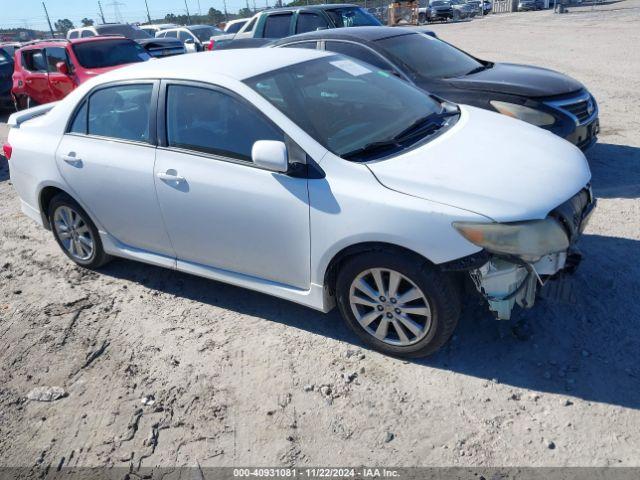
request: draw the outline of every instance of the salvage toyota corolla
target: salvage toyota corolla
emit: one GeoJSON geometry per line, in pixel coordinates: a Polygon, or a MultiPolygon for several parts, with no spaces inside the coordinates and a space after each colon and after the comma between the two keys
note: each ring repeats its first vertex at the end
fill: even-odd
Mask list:
{"type": "Polygon", "coordinates": [[[114,255],[183,271],[285,298],[325,312],[337,304],[348,325],[371,347],[394,356],[418,357],[434,352],[450,338],[459,317],[463,279],[483,295],[498,318],[509,318],[514,305],[533,306],[537,284],[575,265],[573,247],[594,204],[589,185],[590,173],[583,154],[575,146],[539,128],[487,111],[441,101],[374,67],[336,54],[300,49],[251,49],[201,54],[198,62],[187,56],[142,63],[100,76],[80,86],[61,102],[12,114],[5,152],[24,212],[49,230],[69,258],[85,268],[100,268],[114,255]]]}

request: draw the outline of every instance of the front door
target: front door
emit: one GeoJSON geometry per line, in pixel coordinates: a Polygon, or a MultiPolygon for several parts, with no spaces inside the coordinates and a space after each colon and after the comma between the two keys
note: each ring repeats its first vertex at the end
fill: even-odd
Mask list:
{"type": "Polygon", "coordinates": [[[166,133],[156,154],[155,179],[159,202],[171,241],[177,253],[178,263],[186,262],[243,274],[299,288],[310,288],[310,242],[307,180],[256,168],[251,161],[251,148],[256,140],[284,140],[284,134],[252,106],[230,92],[199,84],[177,83],[166,86],[166,116],[161,114],[158,118],[166,118],[166,133]]]}
{"type": "Polygon", "coordinates": [[[53,100],[49,84],[46,60],[42,49],[28,49],[22,54],[23,58],[23,65],[27,72],[25,72],[25,94],[38,104],[48,103],[53,100]]]}
{"type": "Polygon", "coordinates": [[[154,83],[124,83],[119,85],[102,88],[90,94],[77,111],[68,132],[64,135],[56,153],[56,160],[62,174],[79,201],[108,233],[125,246],[171,257],[175,257],[162,220],[156,197],[153,170],[155,158],[155,112],[151,105],[155,103],[154,83]]]}
{"type": "Polygon", "coordinates": [[[57,64],[61,62],[65,63],[70,70],[70,63],[65,48],[59,47],[50,47],[45,49],[45,53],[48,67],[48,76],[50,89],[52,93],[53,100],[61,100],[76,87],[70,75],[68,75],[61,73],[57,70],[57,64]]]}

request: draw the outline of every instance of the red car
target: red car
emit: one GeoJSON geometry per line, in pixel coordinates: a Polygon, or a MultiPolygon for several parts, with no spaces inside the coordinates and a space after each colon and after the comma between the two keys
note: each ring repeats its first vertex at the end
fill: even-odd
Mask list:
{"type": "Polygon", "coordinates": [[[151,57],[144,48],[137,43],[124,37],[95,37],[72,40],[61,39],[43,40],[29,43],[16,50],[12,91],[15,106],[18,110],[49,102],[60,100],[80,84],[93,77],[124,65],[149,60],[151,57]]]}

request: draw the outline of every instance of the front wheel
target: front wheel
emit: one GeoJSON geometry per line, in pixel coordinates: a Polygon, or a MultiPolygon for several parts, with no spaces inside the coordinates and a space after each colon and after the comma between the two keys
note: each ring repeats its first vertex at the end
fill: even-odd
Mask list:
{"type": "Polygon", "coordinates": [[[104,250],[97,229],[85,211],[68,195],[61,193],[53,198],[49,206],[49,221],[56,241],[70,259],[80,266],[91,269],[98,268],[108,262],[111,258],[104,250]]]}
{"type": "Polygon", "coordinates": [[[427,356],[435,352],[446,343],[454,331],[461,309],[459,293],[452,280],[418,257],[381,250],[356,256],[343,265],[338,275],[336,286],[338,306],[345,321],[364,342],[380,352],[394,356],[411,358],[427,356]]]}

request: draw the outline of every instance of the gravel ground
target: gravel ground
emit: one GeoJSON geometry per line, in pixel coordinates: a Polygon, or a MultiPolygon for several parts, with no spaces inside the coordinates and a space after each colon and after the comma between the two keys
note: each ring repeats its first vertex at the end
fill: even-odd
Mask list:
{"type": "Polygon", "coordinates": [[[426,360],[405,363],[362,348],[335,312],[326,316],[287,302],[199,278],[118,259],[96,274],[77,268],[61,254],[51,235],[21,215],[5,164],[0,171],[0,464],[38,468],[57,465],[138,467],[187,465],[216,466],[250,465],[537,466],[640,466],[640,259],[640,0],[628,0],[591,9],[574,9],[567,15],[538,12],[495,16],[470,22],[433,26],[441,37],[483,58],[536,64],[560,70],[582,80],[600,101],[602,130],[600,143],[588,153],[599,206],[581,244],[585,259],[571,284],[571,295],[560,301],[551,292],[517,323],[496,323],[484,309],[468,304],[455,336],[441,352],[426,360]]]}

